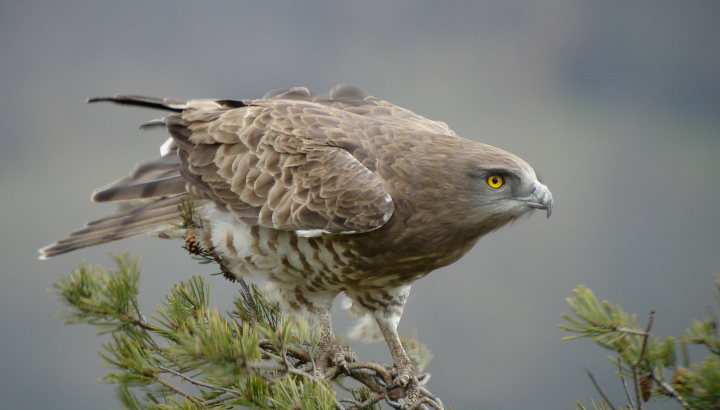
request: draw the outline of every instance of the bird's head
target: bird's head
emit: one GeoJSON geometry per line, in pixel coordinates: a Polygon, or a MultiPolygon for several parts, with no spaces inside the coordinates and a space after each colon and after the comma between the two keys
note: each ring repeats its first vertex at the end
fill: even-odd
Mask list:
{"type": "Polygon", "coordinates": [[[528,215],[535,210],[545,210],[548,219],[552,212],[554,202],[551,193],[547,187],[539,181],[533,168],[519,157],[494,147],[480,144],[479,150],[466,161],[466,176],[469,187],[467,191],[469,198],[475,209],[474,214],[481,224],[487,225],[492,230],[496,229],[523,216],[528,215]]]}
{"type": "Polygon", "coordinates": [[[548,217],[552,214],[553,198],[548,188],[539,181],[533,167],[515,155],[494,147],[465,140],[447,138],[442,148],[429,157],[437,159],[425,164],[424,170],[431,169],[435,171],[425,179],[426,196],[439,220],[452,226],[457,232],[464,231],[471,237],[481,236],[531,213],[535,210],[545,210],[548,217]],[[441,161],[445,161],[444,166],[438,165],[441,161]]]}

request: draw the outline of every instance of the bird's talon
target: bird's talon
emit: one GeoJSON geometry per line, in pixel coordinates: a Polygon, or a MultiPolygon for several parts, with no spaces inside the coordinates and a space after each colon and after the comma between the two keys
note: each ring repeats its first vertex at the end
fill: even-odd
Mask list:
{"type": "Polygon", "coordinates": [[[346,361],[344,353],[341,351],[337,351],[333,356],[332,361],[335,366],[346,367],[346,361]]]}
{"type": "Polygon", "coordinates": [[[346,356],[343,352],[336,352],[333,357],[332,360],[333,365],[334,365],[340,368],[343,373],[347,375],[350,375],[350,371],[347,365],[346,356]]]}

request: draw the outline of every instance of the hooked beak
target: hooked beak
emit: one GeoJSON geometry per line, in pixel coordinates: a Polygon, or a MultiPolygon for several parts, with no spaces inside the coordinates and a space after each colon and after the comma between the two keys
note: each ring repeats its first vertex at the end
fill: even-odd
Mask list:
{"type": "Polygon", "coordinates": [[[535,209],[542,209],[547,211],[547,218],[549,218],[552,212],[553,206],[553,201],[552,196],[548,188],[544,185],[540,183],[536,183],[533,187],[533,189],[530,195],[526,197],[516,198],[517,200],[522,201],[528,206],[535,209]]]}

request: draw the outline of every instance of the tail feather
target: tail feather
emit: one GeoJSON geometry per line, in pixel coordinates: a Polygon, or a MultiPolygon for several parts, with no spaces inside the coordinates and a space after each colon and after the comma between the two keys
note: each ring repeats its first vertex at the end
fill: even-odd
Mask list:
{"type": "Polygon", "coordinates": [[[181,162],[175,150],[161,157],[140,162],[134,167],[129,176],[121,179],[95,192],[92,197],[93,202],[124,201],[172,196],[186,192],[186,185],[180,173],[181,162]]]}
{"type": "Polygon", "coordinates": [[[75,240],[76,237],[85,237],[90,238],[104,235],[118,229],[124,230],[128,230],[145,225],[152,225],[161,222],[171,221],[177,217],[179,211],[178,206],[179,202],[172,201],[166,206],[149,210],[144,207],[137,208],[127,216],[120,218],[110,219],[100,223],[88,223],[85,228],[72,232],[68,237],[57,241],[58,244],[75,240]]]}
{"type": "MultiPolygon", "coordinates": [[[[178,206],[188,195],[180,195],[175,197],[162,199],[152,203],[88,223],[85,228],[71,233],[66,237],[40,250],[41,255],[40,259],[45,259],[75,250],[157,231],[164,229],[171,223],[178,218],[179,211],[178,206]]],[[[203,203],[195,204],[196,207],[202,207],[203,203]]]]}
{"type": "Polygon", "coordinates": [[[120,219],[137,214],[140,210],[147,211],[160,208],[173,207],[176,209],[183,199],[187,199],[187,197],[183,195],[171,198],[167,198],[163,200],[154,201],[140,207],[134,207],[122,212],[119,212],[93,221],[86,223],[86,226],[92,226],[97,225],[118,219],[120,219]]]}
{"type": "Polygon", "coordinates": [[[146,227],[137,228],[133,230],[120,231],[108,234],[101,237],[84,240],[79,240],[62,244],[54,244],[40,250],[42,255],[38,258],[42,260],[87,247],[99,245],[154,232],[159,229],[157,226],[144,226],[146,227]]]}
{"type": "Polygon", "coordinates": [[[176,171],[179,169],[181,162],[176,151],[160,157],[138,162],[130,173],[129,177],[135,180],[147,180],[159,174],[163,176],[165,172],[176,171]]]}
{"type": "Polygon", "coordinates": [[[186,192],[186,181],[179,175],[147,182],[133,183],[132,181],[122,180],[116,182],[116,184],[123,183],[119,186],[114,184],[93,194],[92,199],[95,202],[118,201],[136,200],[136,199],[172,196],[186,192]]]}
{"type": "Polygon", "coordinates": [[[188,107],[187,106],[186,102],[167,98],[163,99],[130,95],[118,95],[111,97],[98,97],[89,99],[87,103],[104,102],[113,102],[118,104],[136,106],[166,110],[176,112],[181,112],[188,107]]]}
{"type": "MultiPolygon", "coordinates": [[[[85,227],[50,245],[40,249],[40,259],[45,259],[75,250],[140,235],[159,231],[168,228],[170,223],[177,219],[181,202],[189,197],[185,178],[180,174],[183,165],[178,152],[178,146],[174,140],[164,143],[161,152],[161,157],[141,162],[135,166],[128,177],[119,180],[95,192],[92,198],[95,202],[119,201],[121,212],[87,223],[85,227]]],[[[107,101],[127,105],[159,109],[180,113],[188,107],[184,101],[168,99],[158,99],[128,95],[117,95],[113,97],[91,98],[88,103],[107,101]]],[[[174,123],[176,128],[181,128],[182,122],[179,115],[175,114],[163,119],[151,122],[150,126],[174,123]]],[[[197,198],[194,202],[196,209],[202,208],[206,201],[197,198]]]]}

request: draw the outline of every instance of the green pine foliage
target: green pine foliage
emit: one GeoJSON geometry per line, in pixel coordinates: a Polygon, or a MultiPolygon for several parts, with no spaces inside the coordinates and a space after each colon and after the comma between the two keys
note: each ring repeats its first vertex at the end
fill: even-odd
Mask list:
{"type": "MultiPolygon", "coordinates": [[[[109,341],[103,344],[100,354],[111,369],[102,380],[117,385],[117,394],[124,408],[133,410],[228,409],[232,408],[325,410],[330,409],[381,409],[379,402],[387,394],[378,379],[391,380],[392,366],[359,362],[349,363],[350,374],[336,377],[334,387],[333,382],[316,378],[313,371],[313,352],[320,339],[321,329],[308,323],[303,317],[288,317],[281,314],[276,304],[268,300],[256,285],[247,286],[243,281],[232,311],[222,314],[210,306],[210,286],[199,275],[175,285],[149,320],[143,313],[138,302],[140,274],[138,259],[126,253],[112,256],[118,267],[109,270],[97,265],[81,264],[79,268],[53,285],[51,291],[69,308],[59,317],[69,324],[86,323],[96,326],[101,334],[109,334],[109,341]],[[338,399],[335,388],[343,388],[346,379],[355,379],[360,386],[346,389],[353,398],[338,399]]],[[[418,369],[423,368],[433,356],[426,346],[409,337],[403,337],[404,342],[418,369]]]]}
{"type": "Polygon", "coordinates": [[[127,254],[114,256],[118,269],[107,270],[100,266],[84,265],[54,285],[54,291],[71,309],[62,316],[66,323],[87,323],[97,326],[101,332],[110,334],[110,341],[103,345],[102,357],[113,370],[104,377],[105,382],[119,384],[118,395],[127,409],[189,409],[242,407],[268,409],[333,409],[337,400],[335,392],[328,382],[319,381],[296,367],[300,361],[294,353],[294,346],[315,346],[319,340],[318,332],[302,318],[289,319],[280,316],[277,307],[269,303],[253,285],[252,294],[244,294],[236,301],[235,310],[224,316],[209,307],[209,287],[200,276],[174,285],[150,323],[144,316],[137,302],[138,286],[140,273],[137,260],[127,254]],[[254,329],[249,321],[248,302],[251,298],[257,308],[257,323],[254,329]],[[134,387],[143,387],[145,394],[139,398],[134,387]]]}
{"type": "MultiPolygon", "coordinates": [[[[693,320],[689,329],[678,338],[669,336],[661,340],[650,332],[654,315],[652,311],[645,327],[638,326],[636,314],[630,315],[618,305],[612,305],[606,301],[599,302],[590,289],[580,286],[574,290],[575,296],[567,299],[574,316],[566,314],[561,315],[567,322],[559,328],[576,334],[563,339],[589,338],[597,344],[615,353],[608,358],[618,367],[617,373],[625,387],[627,407],[615,407],[596,382],[592,374],[588,371],[591,379],[602,396],[599,407],[593,402],[592,409],[643,409],[643,403],[652,400],[675,400],[680,408],[697,410],[720,409],[720,339],[718,335],[718,321],[711,309],[711,317],[702,321],[693,320]],[[688,356],[688,344],[705,346],[708,356],[700,363],[692,362],[688,356]]],[[[719,292],[718,301],[720,305],[720,280],[715,284],[719,292]]],[[[579,401],[576,409],[585,410],[579,401]]]]}

